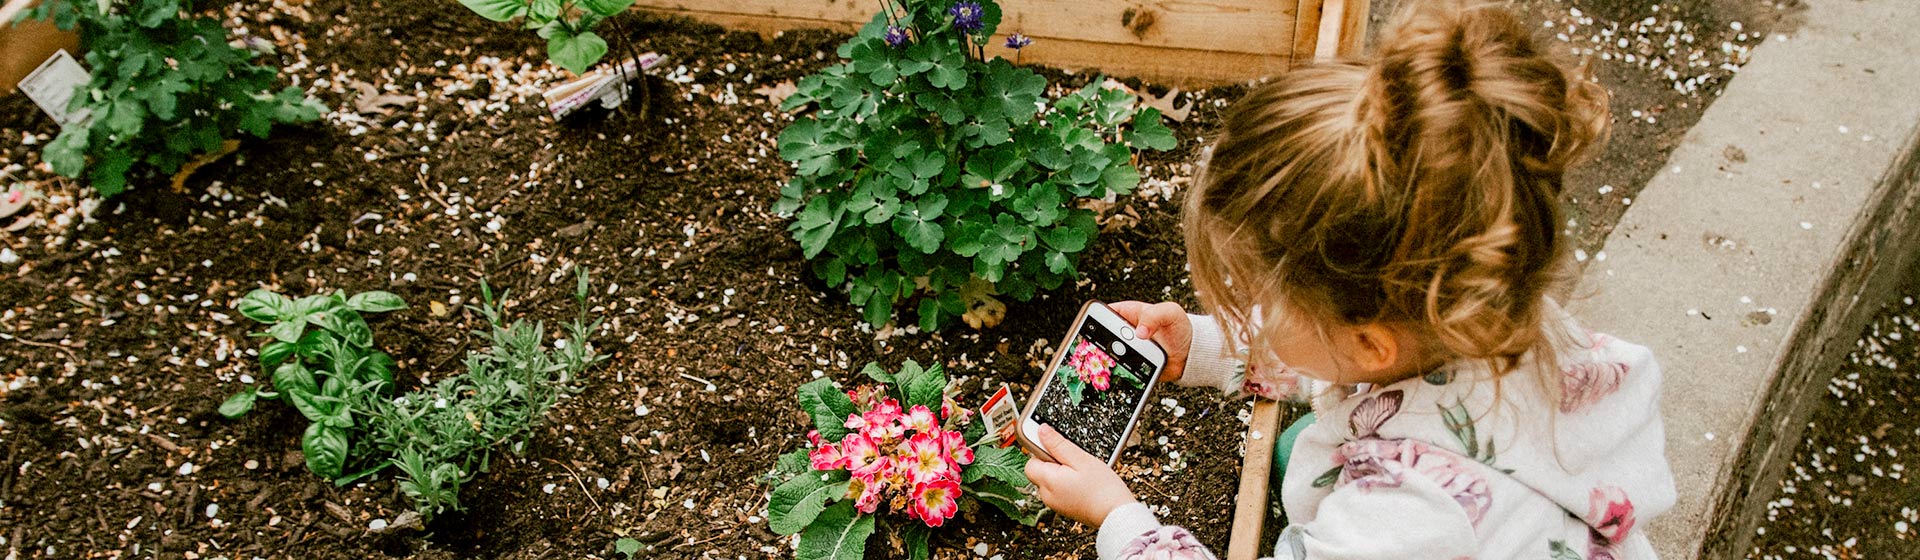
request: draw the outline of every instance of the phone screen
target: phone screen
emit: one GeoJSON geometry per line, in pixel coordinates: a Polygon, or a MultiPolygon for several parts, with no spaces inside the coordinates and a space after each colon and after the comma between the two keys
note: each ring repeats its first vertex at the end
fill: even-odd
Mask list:
{"type": "Polygon", "coordinates": [[[1031,414],[1033,421],[1050,426],[1094,456],[1109,460],[1122,443],[1134,415],[1158,371],[1152,362],[1126,346],[1117,333],[1111,332],[1097,321],[1088,318],[1073,336],[1062,360],[1047,376],[1047,387],[1031,414]]]}

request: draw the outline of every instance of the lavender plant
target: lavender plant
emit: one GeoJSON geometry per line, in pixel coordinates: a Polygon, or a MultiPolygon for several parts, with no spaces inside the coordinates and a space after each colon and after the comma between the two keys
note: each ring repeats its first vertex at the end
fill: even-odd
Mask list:
{"type": "MultiPolygon", "coordinates": [[[[929,331],[946,326],[982,299],[997,294],[1024,301],[1077,277],[1078,257],[1097,233],[1095,213],[1079,207],[1077,201],[1127,195],[1142,179],[1133,161],[1135,150],[1168,150],[1177,143],[1156,109],[1138,108],[1133,94],[1095,84],[1052,100],[1046,96],[1047,79],[983,50],[1001,23],[1002,9],[992,0],[881,0],[882,10],[837,52],[845,60],[801,81],[782,109],[812,111],[786,127],[778,141],[781,156],[795,165],[796,175],[784,186],[775,211],[795,218],[790,228],[819,279],[845,290],[870,324],[881,325],[893,320],[900,306],[917,311],[918,324],[929,331]]],[[[1017,33],[1005,43],[1017,51],[1033,42],[1017,33]]]]}

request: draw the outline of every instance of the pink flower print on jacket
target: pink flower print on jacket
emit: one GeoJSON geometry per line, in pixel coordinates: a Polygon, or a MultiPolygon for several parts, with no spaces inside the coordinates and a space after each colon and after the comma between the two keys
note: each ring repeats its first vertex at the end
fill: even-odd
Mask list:
{"type": "Polygon", "coordinates": [[[1602,486],[1591,489],[1588,516],[1584,519],[1594,530],[1595,540],[1603,540],[1608,544],[1621,542],[1629,535],[1635,523],[1634,508],[1630,499],[1622,489],[1614,486],[1602,486]]]}
{"type": "Polygon", "coordinates": [[[1349,427],[1356,438],[1368,438],[1376,436],[1380,427],[1398,412],[1404,399],[1404,391],[1395,389],[1369,397],[1353,409],[1349,418],[1349,427]]]}
{"type": "Polygon", "coordinates": [[[1338,447],[1334,456],[1340,470],[1336,486],[1353,484],[1362,491],[1399,487],[1409,472],[1430,479],[1458,503],[1472,522],[1477,525],[1484,517],[1492,503],[1489,483],[1480,473],[1476,464],[1456,454],[1440,449],[1418,440],[1370,438],[1351,441],[1338,447]]]}
{"type": "Polygon", "coordinates": [[[1612,362],[1584,362],[1569,365],[1562,370],[1559,410],[1563,413],[1573,413],[1583,410],[1616,392],[1620,388],[1628,373],[1628,366],[1622,363],[1612,362]]]}
{"type": "Polygon", "coordinates": [[[1116,557],[1131,560],[1214,560],[1215,556],[1189,532],[1177,526],[1162,526],[1130,540],[1116,557]]]}

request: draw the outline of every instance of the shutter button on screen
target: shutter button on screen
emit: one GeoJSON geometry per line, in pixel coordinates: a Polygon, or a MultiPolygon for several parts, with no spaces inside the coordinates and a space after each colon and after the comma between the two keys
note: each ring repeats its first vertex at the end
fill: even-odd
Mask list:
{"type": "Polygon", "coordinates": [[[1110,344],[1114,355],[1119,356],[1124,356],[1127,352],[1127,348],[1124,342],[1116,341],[1110,344]]]}

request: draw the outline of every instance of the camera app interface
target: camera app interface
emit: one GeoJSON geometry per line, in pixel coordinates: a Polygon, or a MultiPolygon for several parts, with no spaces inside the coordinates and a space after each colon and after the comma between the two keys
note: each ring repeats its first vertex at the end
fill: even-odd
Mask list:
{"type": "Polygon", "coordinates": [[[1121,443],[1129,421],[1148,387],[1147,383],[1156,373],[1151,363],[1123,343],[1117,335],[1089,318],[1073,338],[1064,359],[1047,377],[1048,387],[1032,414],[1034,421],[1051,426],[1090,454],[1104,459],[1111,456],[1121,443]]]}

